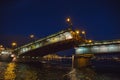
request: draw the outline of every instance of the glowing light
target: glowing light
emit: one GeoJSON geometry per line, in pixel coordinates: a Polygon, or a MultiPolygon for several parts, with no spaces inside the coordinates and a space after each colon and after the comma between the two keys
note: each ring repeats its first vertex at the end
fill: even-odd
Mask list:
{"type": "Polygon", "coordinates": [[[70,32],[68,32],[64,33],[64,34],[67,40],[68,39],[72,39],[73,38],[70,32]]]}
{"type": "Polygon", "coordinates": [[[82,31],[82,34],[86,34],[86,32],[84,31],[82,31]]]}
{"type": "Polygon", "coordinates": [[[7,51],[1,51],[1,54],[9,54],[9,52],[7,51]]]}
{"type": "Polygon", "coordinates": [[[76,48],[76,54],[81,54],[88,53],[89,52],[88,48],[84,47],[78,47],[80,48],[76,48]]]}
{"type": "Polygon", "coordinates": [[[100,47],[98,46],[93,46],[91,49],[92,52],[95,53],[100,52],[100,47]]]}
{"type": "Polygon", "coordinates": [[[108,52],[108,47],[104,45],[103,45],[99,47],[100,49],[101,54],[103,52],[108,52]]]}
{"type": "Polygon", "coordinates": [[[70,22],[70,18],[67,18],[67,22],[70,22]]]}
{"type": "Polygon", "coordinates": [[[33,33],[31,36],[30,34],[30,38],[34,38],[34,37],[33,33]]]}
{"type": "Polygon", "coordinates": [[[4,49],[3,45],[0,45],[0,50],[4,50],[5,48],[4,49]]]}
{"type": "Polygon", "coordinates": [[[92,41],[93,40],[88,40],[88,43],[91,43],[92,41]]]}
{"type": "Polygon", "coordinates": [[[17,43],[16,42],[12,42],[11,46],[12,45],[13,46],[17,46],[17,43]]]}
{"type": "Polygon", "coordinates": [[[5,71],[4,76],[4,80],[15,80],[16,76],[15,71],[16,64],[14,63],[10,63],[6,66],[8,66],[6,70],[5,71]]]}
{"type": "Polygon", "coordinates": [[[108,48],[109,52],[113,52],[120,51],[118,46],[116,45],[109,45],[108,48]]]}
{"type": "Polygon", "coordinates": [[[11,57],[14,57],[16,55],[12,54],[11,57]]]}
{"type": "Polygon", "coordinates": [[[4,47],[2,46],[4,45],[0,45],[0,48],[4,47]]]}
{"type": "Polygon", "coordinates": [[[81,32],[78,30],[74,31],[78,34],[81,32]]]}

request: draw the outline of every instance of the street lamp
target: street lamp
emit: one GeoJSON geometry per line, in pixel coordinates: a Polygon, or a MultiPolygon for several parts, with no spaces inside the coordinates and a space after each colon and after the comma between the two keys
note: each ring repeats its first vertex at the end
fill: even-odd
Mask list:
{"type": "Polygon", "coordinates": [[[2,46],[4,45],[0,45],[0,48],[4,47],[2,46]]]}
{"type": "Polygon", "coordinates": [[[75,31],[78,35],[80,32],[79,30],[75,30],[75,31]]]}
{"type": "Polygon", "coordinates": [[[69,16],[66,20],[68,24],[70,29],[72,29],[72,23],[70,18],[69,16]]]}
{"type": "Polygon", "coordinates": [[[87,33],[85,31],[81,31],[83,32],[81,33],[85,35],[87,33]]]}
{"type": "Polygon", "coordinates": [[[13,48],[17,47],[17,43],[15,42],[13,42],[11,43],[12,47],[13,48]]]}
{"type": "Polygon", "coordinates": [[[34,35],[32,34],[31,33],[30,38],[34,38],[34,35]]]}
{"type": "Polygon", "coordinates": [[[70,22],[70,18],[67,18],[67,22],[70,22]]]}
{"type": "Polygon", "coordinates": [[[92,40],[88,40],[88,43],[92,43],[92,40]]]}
{"type": "Polygon", "coordinates": [[[2,44],[1,46],[0,44],[0,51],[5,49],[2,44]]]}
{"type": "Polygon", "coordinates": [[[84,37],[84,38],[86,42],[86,32],[84,30],[81,32],[84,37]]]}
{"type": "Polygon", "coordinates": [[[35,42],[36,38],[37,37],[33,34],[31,34],[30,36],[29,34],[30,40],[31,41],[35,42]]]}

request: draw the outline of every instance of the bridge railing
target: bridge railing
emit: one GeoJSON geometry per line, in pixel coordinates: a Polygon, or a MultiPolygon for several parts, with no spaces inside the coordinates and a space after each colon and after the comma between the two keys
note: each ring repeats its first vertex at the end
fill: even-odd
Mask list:
{"type": "Polygon", "coordinates": [[[28,51],[30,51],[44,46],[52,44],[63,41],[72,39],[75,40],[81,40],[78,38],[80,38],[79,34],[76,34],[74,30],[63,30],[57,33],[46,37],[38,40],[30,43],[22,46],[15,49],[14,52],[17,52],[19,55],[28,51]]]}
{"type": "Polygon", "coordinates": [[[96,41],[91,43],[85,44],[81,44],[77,47],[75,48],[76,50],[76,54],[83,54],[90,53],[94,54],[99,53],[109,53],[116,52],[120,52],[120,40],[110,40],[108,41],[96,41]]]}

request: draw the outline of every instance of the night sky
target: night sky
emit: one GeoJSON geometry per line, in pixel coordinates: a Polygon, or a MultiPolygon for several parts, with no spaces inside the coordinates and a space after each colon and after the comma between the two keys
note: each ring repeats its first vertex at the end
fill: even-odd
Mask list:
{"type": "Polygon", "coordinates": [[[2,44],[6,46],[10,46],[10,44],[12,41],[16,41],[18,44],[19,45],[30,41],[29,35],[32,34],[34,34],[36,39],[38,39],[54,33],[59,32],[59,31],[67,28],[68,27],[65,21],[66,17],[70,16],[72,20],[73,26],[73,28],[81,29],[86,31],[88,40],[89,39],[96,40],[109,40],[120,39],[120,4],[119,0],[0,0],[0,44],[2,44]]]}

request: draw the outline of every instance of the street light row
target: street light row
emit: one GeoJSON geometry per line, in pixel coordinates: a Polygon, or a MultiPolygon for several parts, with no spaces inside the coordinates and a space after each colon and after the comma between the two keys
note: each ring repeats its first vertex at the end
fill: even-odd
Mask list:
{"type": "MultiPolygon", "coordinates": [[[[86,33],[83,29],[83,31],[78,30],[74,31],[78,34],[80,34],[81,33],[84,37],[85,41],[91,43],[93,41],[91,40],[86,40],[86,33]]],[[[69,16],[66,20],[69,25],[70,28],[72,28],[72,23],[70,18],[69,16]]],[[[13,48],[17,47],[17,43],[15,42],[13,42],[11,43],[12,47],[13,48]]],[[[29,37],[33,39],[35,37],[32,33],[29,37]]]]}
{"type": "MultiPolygon", "coordinates": [[[[78,34],[82,33],[81,34],[84,36],[85,43],[92,43],[94,41],[92,40],[87,40],[86,37],[86,33],[83,29],[80,33],[80,30],[79,30],[74,31],[78,34]]],[[[70,18],[69,16],[66,20],[69,25],[70,28],[72,28],[72,23],[70,18]]]]}
{"type": "MultiPolygon", "coordinates": [[[[12,42],[11,44],[12,48],[18,47],[17,46],[17,42],[12,42]]],[[[32,39],[35,37],[32,33],[29,37],[32,39]]]]}

